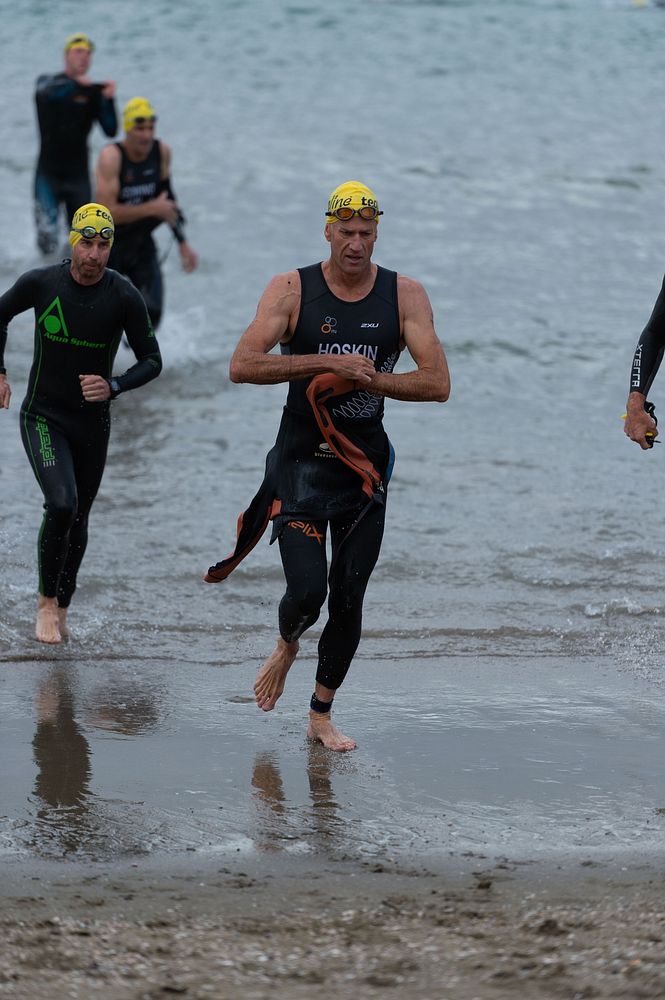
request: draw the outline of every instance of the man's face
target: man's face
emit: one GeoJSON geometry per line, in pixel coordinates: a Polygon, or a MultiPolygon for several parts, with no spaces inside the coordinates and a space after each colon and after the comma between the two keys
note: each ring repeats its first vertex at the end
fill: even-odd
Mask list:
{"type": "Polygon", "coordinates": [[[373,250],[377,237],[377,221],[367,221],[357,217],[345,222],[340,221],[326,224],[324,232],[327,240],[331,243],[331,256],[333,260],[341,270],[349,274],[360,273],[369,266],[373,250]]]}
{"type": "Polygon", "coordinates": [[[72,276],[81,284],[94,284],[100,280],[108,261],[111,248],[111,242],[98,236],[91,239],[81,238],[72,249],[72,276]]]}
{"type": "Polygon", "coordinates": [[[153,143],[156,123],[154,119],[147,118],[142,121],[133,125],[126,133],[126,143],[131,153],[137,156],[144,157],[149,153],[153,143]]]}
{"type": "Polygon", "coordinates": [[[88,72],[91,63],[92,55],[91,51],[85,46],[76,46],[69,49],[65,54],[65,71],[68,76],[75,78],[83,76],[88,72]]]}

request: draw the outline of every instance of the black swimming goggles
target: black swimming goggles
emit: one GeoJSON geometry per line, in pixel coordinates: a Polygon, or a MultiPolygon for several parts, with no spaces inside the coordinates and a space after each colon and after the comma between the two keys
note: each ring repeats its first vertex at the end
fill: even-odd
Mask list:
{"type": "Polygon", "coordinates": [[[109,241],[113,239],[114,235],[114,229],[110,227],[105,227],[100,230],[95,229],[93,226],[84,226],[86,227],[73,229],[73,231],[81,235],[85,239],[91,240],[98,236],[99,236],[105,241],[109,241]]]}
{"type": "Polygon", "coordinates": [[[341,221],[348,221],[356,215],[365,220],[376,220],[383,212],[379,211],[377,207],[372,205],[363,205],[358,210],[345,205],[334,210],[330,210],[325,213],[328,217],[333,216],[341,221]]]}
{"type": "Polygon", "coordinates": [[[132,127],[137,126],[141,126],[145,124],[153,125],[157,120],[156,116],[140,116],[132,119],[132,127]]]}

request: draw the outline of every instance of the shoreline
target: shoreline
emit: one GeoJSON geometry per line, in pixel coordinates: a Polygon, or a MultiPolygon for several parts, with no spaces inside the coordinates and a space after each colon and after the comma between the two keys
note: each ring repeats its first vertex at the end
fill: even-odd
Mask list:
{"type": "Polygon", "coordinates": [[[141,866],[140,862],[72,867],[70,862],[9,870],[3,880],[0,996],[29,1000],[48,991],[68,997],[153,998],[177,994],[187,997],[308,998],[321,990],[364,1000],[394,996],[411,1000],[507,1000],[519,990],[525,998],[658,997],[665,995],[665,880],[656,861],[628,866],[584,862],[566,866],[545,862],[496,860],[478,856],[461,858],[457,871],[329,861],[273,857],[229,862],[225,857],[202,866],[198,861],[141,866]]]}

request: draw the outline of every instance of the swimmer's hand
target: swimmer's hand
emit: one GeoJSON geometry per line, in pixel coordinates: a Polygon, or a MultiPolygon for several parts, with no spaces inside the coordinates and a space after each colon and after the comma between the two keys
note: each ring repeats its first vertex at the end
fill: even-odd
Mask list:
{"type": "Polygon", "coordinates": [[[628,400],[626,413],[623,417],[624,421],[624,433],[632,440],[639,444],[642,450],[648,450],[652,448],[658,435],[657,422],[655,417],[653,404],[648,403],[644,395],[637,392],[631,392],[628,400]]]}
{"type": "Polygon", "coordinates": [[[179,244],[179,249],[183,270],[187,273],[191,273],[198,266],[198,255],[188,243],[185,241],[179,244]]]}
{"type": "Polygon", "coordinates": [[[376,373],[376,370],[373,363],[363,355],[354,353],[346,355],[330,355],[330,360],[331,364],[330,369],[333,374],[346,378],[358,383],[361,387],[369,384],[376,373]]]}
{"type": "Polygon", "coordinates": [[[163,191],[155,198],[150,201],[150,212],[151,214],[172,226],[176,225],[180,214],[180,210],[176,202],[169,198],[168,192],[163,191]]]}
{"type": "Polygon", "coordinates": [[[11,394],[11,388],[6,376],[6,374],[0,374],[0,408],[8,409],[10,404],[11,394]]]}
{"type": "Polygon", "coordinates": [[[79,375],[80,384],[83,397],[86,402],[103,402],[111,399],[111,389],[107,380],[99,375],[89,375],[79,375]]]}

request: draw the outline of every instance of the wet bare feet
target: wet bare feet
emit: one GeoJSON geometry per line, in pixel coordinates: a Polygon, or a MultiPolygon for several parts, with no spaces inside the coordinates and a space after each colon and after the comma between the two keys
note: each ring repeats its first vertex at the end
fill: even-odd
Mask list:
{"type": "Polygon", "coordinates": [[[355,741],[341,733],[332,723],[330,714],[323,714],[310,711],[310,720],[307,732],[307,738],[320,742],[328,749],[339,752],[344,752],[355,749],[357,745],[355,741]]]}
{"type": "Polygon", "coordinates": [[[255,695],[257,706],[265,712],[274,709],[277,701],[283,692],[287,674],[295,659],[298,652],[299,646],[297,641],[289,643],[279,637],[275,648],[260,669],[253,688],[255,695]]]}
{"type": "Polygon", "coordinates": [[[68,639],[70,635],[69,629],[67,623],[67,618],[68,608],[58,607],[57,611],[59,630],[62,639],[68,639]]]}
{"type": "Polygon", "coordinates": [[[41,595],[38,596],[38,604],[35,634],[38,641],[53,644],[60,643],[62,638],[59,626],[57,601],[56,598],[48,598],[41,595]]]}

